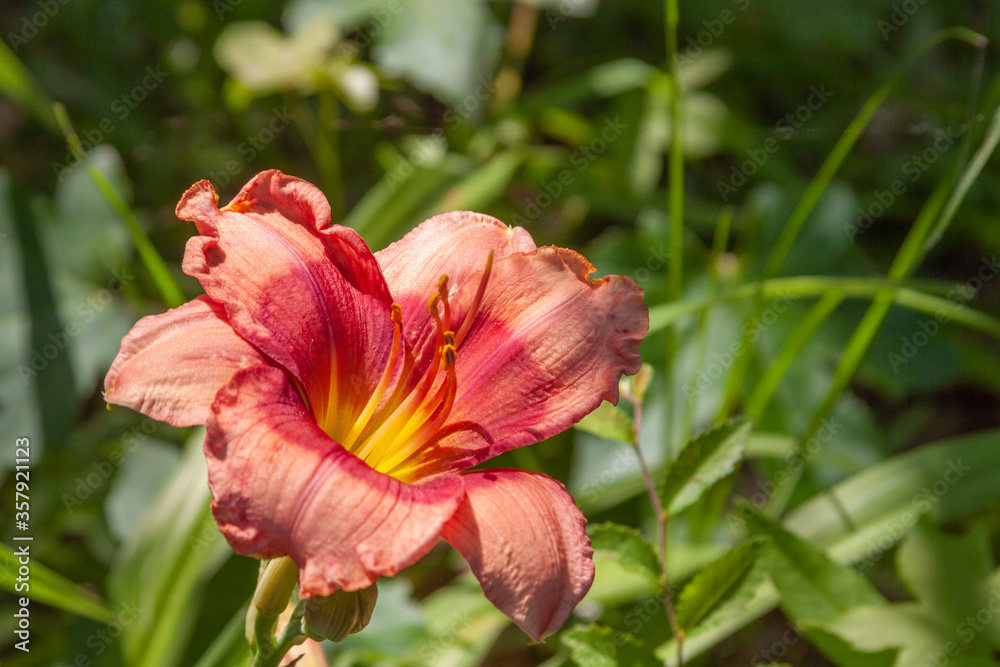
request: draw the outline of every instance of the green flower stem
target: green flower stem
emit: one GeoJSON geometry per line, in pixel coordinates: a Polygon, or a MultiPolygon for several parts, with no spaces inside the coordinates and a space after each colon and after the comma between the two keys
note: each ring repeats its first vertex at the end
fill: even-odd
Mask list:
{"type": "Polygon", "coordinates": [[[293,612],[290,620],[276,640],[274,636],[274,625],[270,624],[270,630],[266,629],[267,621],[262,622],[260,614],[254,629],[258,641],[251,667],[278,667],[284,657],[292,647],[302,643],[306,638],[301,632],[301,619],[304,608],[304,601],[300,601],[293,612]]]}
{"type": "Polygon", "coordinates": [[[301,631],[301,618],[304,611],[304,601],[298,604],[279,638],[275,641],[275,630],[279,616],[287,607],[298,577],[298,567],[288,556],[270,560],[261,572],[253,598],[251,613],[256,612],[253,622],[253,634],[252,647],[254,652],[253,667],[270,667],[277,666],[283,657],[292,646],[304,640],[304,636],[301,631]]]}

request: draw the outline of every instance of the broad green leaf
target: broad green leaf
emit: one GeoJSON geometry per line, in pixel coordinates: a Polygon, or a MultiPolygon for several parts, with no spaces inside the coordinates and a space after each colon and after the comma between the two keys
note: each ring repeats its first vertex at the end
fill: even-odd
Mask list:
{"type": "Polygon", "coordinates": [[[147,511],[131,540],[122,547],[112,567],[109,585],[118,604],[134,604],[143,611],[138,620],[127,627],[122,639],[122,652],[128,664],[141,664],[145,667],[175,667],[179,664],[192,629],[206,584],[231,553],[211,515],[205,458],[201,447],[204,431],[198,428],[189,440],[183,458],[158,498],[147,511]]]}
{"type": "Polygon", "coordinates": [[[898,649],[895,667],[921,667],[928,662],[942,664],[960,656],[968,658],[990,658],[1000,647],[1000,637],[993,621],[1000,608],[1000,589],[996,585],[1000,577],[1000,570],[994,572],[989,537],[985,530],[974,528],[962,536],[947,535],[925,523],[909,535],[897,552],[897,569],[901,578],[917,601],[900,603],[888,606],[859,608],[823,628],[848,642],[856,649],[869,652],[898,649]]]}
{"type": "Polygon", "coordinates": [[[608,440],[632,443],[634,439],[632,420],[623,410],[605,401],[600,404],[596,409],[578,422],[574,427],[580,430],[608,440]]]}
{"type": "Polygon", "coordinates": [[[711,613],[732,598],[737,591],[741,588],[757,558],[763,545],[762,541],[752,541],[737,546],[701,570],[685,587],[679,597],[676,609],[677,624],[684,633],[689,632],[711,613]]]}
{"type": "Polygon", "coordinates": [[[733,470],[735,465],[742,457],[753,421],[745,416],[730,420],[702,434],[687,444],[675,460],[668,463],[660,491],[661,501],[667,514],[671,516],[676,515],[695,502],[710,486],[733,470]]]}
{"type": "Polygon", "coordinates": [[[619,563],[623,569],[643,575],[655,585],[659,583],[661,570],[656,551],[640,532],[634,528],[616,523],[609,522],[587,527],[593,549],[599,552],[605,552],[619,563]]]}
{"type": "Polygon", "coordinates": [[[387,74],[404,78],[420,89],[430,92],[446,103],[459,103],[459,112],[488,97],[494,85],[490,76],[500,52],[502,33],[486,3],[463,0],[410,0],[406,4],[407,20],[390,20],[383,28],[372,51],[372,58],[387,74]]]}
{"type": "MultiPolygon", "coordinates": [[[[1000,485],[996,484],[996,470],[1000,469],[1000,430],[991,430],[932,443],[872,466],[840,483],[794,510],[783,522],[784,526],[830,555],[838,563],[851,563],[867,558],[881,545],[887,549],[906,532],[892,529],[915,515],[926,513],[940,523],[968,516],[1000,503],[1000,485]],[[934,488],[948,481],[945,476],[958,483],[945,486],[945,493],[935,493],[934,488]],[[844,521],[845,512],[851,524],[844,521]],[[927,502],[926,510],[919,505],[927,502]]],[[[685,643],[685,654],[693,657],[703,653],[775,607],[781,597],[769,578],[757,586],[753,598],[743,610],[703,633],[693,632],[690,640],[685,643]]],[[[656,653],[672,666],[676,648],[671,640],[657,647],[656,653]]]]}
{"type": "Polygon", "coordinates": [[[751,509],[748,527],[752,534],[770,538],[770,545],[763,556],[766,569],[781,595],[781,608],[791,620],[799,625],[816,624],[830,621],[856,607],[884,603],[884,600],[871,583],[854,569],[837,563],[811,543],[788,531],[779,523],[751,509]]]}
{"type": "Polygon", "coordinates": [[[81,616],[103,623],[109,622],[113,616],[106,602],[81,589],[74,583],[41,564],[30,555],[32,542],[20,541],[13,547],[0,542],[0,587],[8,591],[17,597],[24,597],[81,616]],[[21,554],[20,549],[28,548],[30,575],[25,581],[18,582],[21,554]],[[25,583],[29,588],[23,590],[25,583]]]}
{"type": "Polygon", "coordinates": [[[75,417],[78,402],[70,353],[65,347],[70,339],[68,323],[61,322],[58,311],[49,260],[38,231],[39,226],[35,210],[25,193],[12,185],[9,190],[13,225],[20,248],[22,280],[26,304],[31,320],[30,348],[17,371],[26,385],[30,382],[33,387],[42,420],[44,445],[59,446],[65,443],[75,417]],[[50,356],[48,351],[53,349],[55,353],[50,356]]]}
{"type": "Polygon", "coordinates": [[[597,625],[575,627],[562,635],[561,642],[570,649],[573,662],[580,667],[661,667],[662,663],[637,639],[628,633],[597,625]]]}

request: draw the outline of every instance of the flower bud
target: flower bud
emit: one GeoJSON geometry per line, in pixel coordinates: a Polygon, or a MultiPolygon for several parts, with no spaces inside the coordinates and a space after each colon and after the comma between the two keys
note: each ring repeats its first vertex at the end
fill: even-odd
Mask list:
{"type": "Polygon", "coordinates": [[[309,598],[306,603],[302,624],[303,632],[307,637],[317,640],[328,639],[337,643],[350,635],[362,630],[369,624],[377,598],[377,585],[373,584],[370,588],[351,592],[338,590],[329,596],[309,598]]]}

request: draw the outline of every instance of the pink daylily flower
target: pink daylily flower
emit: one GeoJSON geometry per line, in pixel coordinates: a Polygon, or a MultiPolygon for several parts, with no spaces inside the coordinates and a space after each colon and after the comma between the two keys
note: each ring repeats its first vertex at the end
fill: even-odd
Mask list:
{"type": "Polygon", "coordinates": [[[413,564],[443,538],[465,556],[488,598],[537,642],[557,630],[590,588],[595,570],[584,517],[560,483],[542,474],[510,469],[469,470],[476,465],[513,448],[532,444],[565,430],[606,400],[617,402],[619,377],[640,370],[639,344],[649,325],[639,286],[620,275],[590,280],[594,267],[574,250],[536,246],[528,232],[479,213],[442,213],[422,223],[401,240],[374,254],[355,231],[333,224],[324,194],[307,182],[272,170],[259,174],[221,210],[211,183],[202,180],[187,191],[176,208],[179,219],[194,222],[200,235],[188,240],[182,269],[200,281],[206,294],[166,313],[142,318],[124,340],[105,381],[106,400],[178,426],[207,425],[205,444],[214,517],[235,552],[260,558],[290,557],[298,566],[302,597],[362,589],[413,564]]]}

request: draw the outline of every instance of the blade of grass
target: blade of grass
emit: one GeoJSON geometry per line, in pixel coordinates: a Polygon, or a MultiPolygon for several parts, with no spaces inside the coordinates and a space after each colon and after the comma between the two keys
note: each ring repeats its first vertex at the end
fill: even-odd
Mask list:
{"type": "MultiPolygon", "coordinates": [[[[97,188],[122,219],[132,239],[140,258],[153,280],[164,302],[171,307],[177,307],[186,300],[182,291],[170,272],[165,262],[139,223],[132,210],[116,191],[114,187],[95,166],[87,163],[85,169],[97,188]]],[[[62,104],[57,102],[52,106],[55,116],[73,155],[82,160],[86,153],[78,136],[72,126],[65,108],[62,104]]]]}
{"type": "Polygon", "coordinates": [[[801,276],[775,279],[747,284],[711,299],[659,305],[650,309],[650,332],[661,330],[682,318],[719,305],[754,298],[759,293],[767,297],[780,297],[794,300],[821,297],[831,291],[842,291],[846,298],[873,298],[885,290],[891,291],[895,305],[931,315],[946,315],[957,323],[1000,339],[1000,319],[927,293],[926,289],[933,287],[942,293],[959,286],[955,283],[933,283],[926,281],[894,281],[878,278],[841,278],[801,276]],[[925,291],[916,290],[916,286],[925,286],[925,291]]]}
{"type": "Polygon", "coordinates": [[[771,398],[791,365],[814,334],[845,298],[843,291],[834,289],[826,293],[797,324],[774,360],[770,363],[745,404],[744,412],[758,421],[771,398]]]}
{"type": "MultiPolygon", "coordinates": [[[[985,138],[945,203],[941,204],[948,189],[939,186],[912,227],[890,267],[888,274],[889,280],[900,280],[908,276],[923,258],[928,239],[933,229],[943,229],[947,227],[971,186],[1000,142],[1000,106],[995,111],[985,138]]],[[[878,294],[849,340],[835,371],[831,386],[810,419],[809,429],[799,438],[800,446],[814,437],[859,368],[893,302],[892,292],[885,291],[878,294]]],[[[768,512],[776,512],[783,508],[804,470],[804,466],[796,469],[789,482],[768,503],[768,512]]]]}
{"type": "MultiPolygon", "coordinates": [[[[780,271],[799,233],[845,159],[880,106],[909,71],[924,55],[942,42],[953,39],[965,42],[980,49],[985,47],[986,38],[978,33],[962,27],[954,27],[937,32],[925,41],[911,58],[905,62],[880,86],[869,97],[836,143],[805,191],[782,230],[766,262],[763,273],[765,279],[774,277],[780,271]]],[[[737,357],[728,378],[724,396],[717,420],[724,420],[730,413],[739,397],[750,362],[750,347],[749,334],[744,334],[741,341],[743,353],[737,357]]],[[[763,306],[758,300],[744,324],[759,316],[763,306]]],[[[745,325],[740,331],[746,331],[745,325]]]]}

